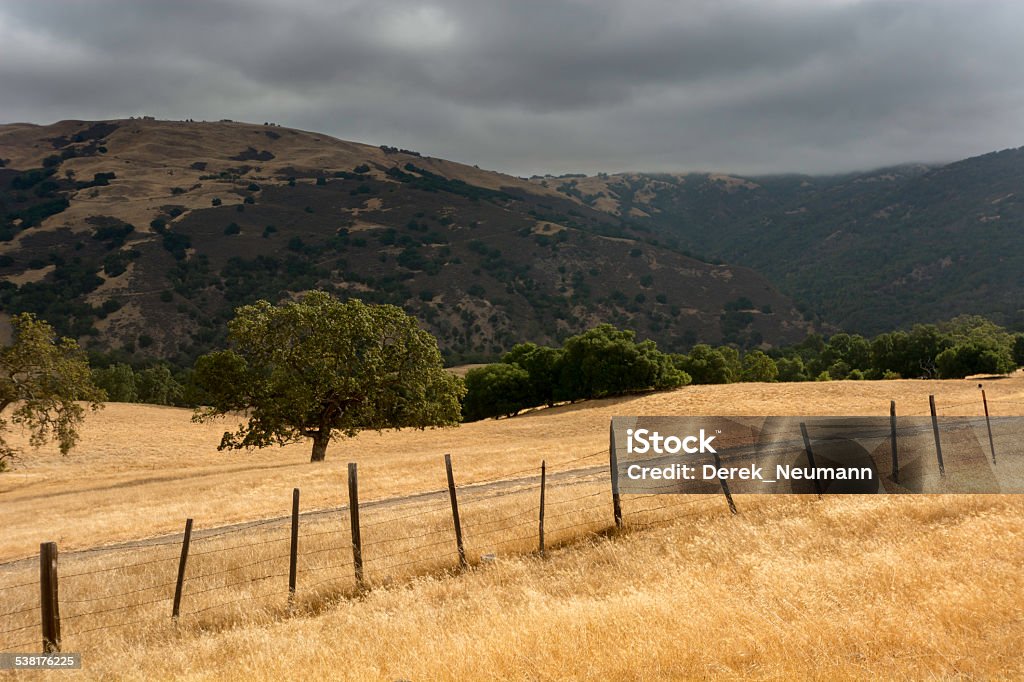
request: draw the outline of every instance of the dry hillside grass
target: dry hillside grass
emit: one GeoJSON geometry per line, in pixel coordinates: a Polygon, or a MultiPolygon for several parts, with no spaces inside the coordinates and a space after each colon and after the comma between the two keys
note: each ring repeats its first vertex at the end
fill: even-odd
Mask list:
{"type": "MultiPolygon", "coordinates": [[[[956,381],[900,381],[694,386],[673,392],[589,402],[536,411],[513,419],[472,423],[454,429],[369,433],[331,445],[326,463],[310,466],[308,444],[251,452],[216,452],[221,433],[236,424],[230,421],[203,425],[190,424],[190,410],[114,403],[87,418],[79,446],[66,458],[53,449],[27,450],[21,467],[0,477],[0,502],[5,510],[6,531],[0,539],[0,560],[32,555],[43,538],[58,541],[64,549],[73,549],[179,531],[185,516],[206,527],[287,513],[292,486],[302,488],[304,510],[331,507],[344,503],[345,462],[359,463],[362,499],[371,500],[442,488],[446,484],[442,455],[451,452],[458,481],[494,478],[539,465],[542,458],[554,465],[606,448],[608,423],[613,415],[688,415],[815,414],[888,415],[889,399],[896,400],[899,414],[927,414],[929,393],[935,393],[939,407],[957,405],[946,414],[980,414],[982,408],[976,380],[956,381]]],[[[1024,406],[1002,401],[1024,400],[1024,373],[985,384],[995,414],[1014,414],[1024,406]]]]}
{"type": "Polygon", "coordinates": [[[952,505],[940,499],[871,499],[816,502],[808,499],[776,501],[768,505],[745,504],[742,518],[717,514],[612,541],[599,540],[557,553],[548,563],[532,558],[511,559],[455,578],[427,578],[334,605],[321,615],[270,624],[245,625],[216,634],[185,633],[138,649],[115,647],[113,655],[95,661],[90,677],[216,679],[539,679],[639,680],[716,678],[817,679],[1019,678],[1024,672],[1019,653],[1024,617],[1019,597],[1024,591],[1020,562],[1024,539],[1020,504],[1006,499],[965,499],[952,505]]]}
{"type": "MultiPolygon", "coordinates": [[[[223,679],[333,678],[346,679],[602,679],[950,677],[1015,678],[1024,674],[1017,651],[1024,625],[1022,557],[1024,551],[1024,504],[1015,496],[938,496],[851,498],[740,497],[741,516],[728,517],[718,496],[644,500],[625,500],[629,530],[618,538],[587,534],[609,526],[607,483],[599,477],[580,484],[552,482],[548,546],[569,543],[543,559],[521,555],[535,548],[535,483],[499,491],[467,490],[461,498],[472,570],[444,576],[455,562],[444,495],[368,509],[363,520],[371,593],[354,598],[345,515],[333,512],[303,520],[298,600],[289,618],[285,593],[287,521],[275,521],[239,534],[201,538],[194,544],[182,623],[171,628],[167,598],[178,552],[175,541],[127,550],[67,556],[62,565],[66,649],[86,653],[86,678],[223,679]],[[494,552],[498,561],[478,563],[481,554],[494,552]],[[118,598],[116,584],[137,592],[118,598]],[[126,604],[132,609],[89,615],[126,604]]],[[[286,514],[292,486],[301,487],[303,510],[341,505],[346,461],[359,461],[361,499],[370,501],[444,487],[443,453],[452,452],[458,483],[495,478],[533,468],[544,457],[553,472],[602,462],[609,417],[619,414],[887,414],[889,399],[896,399],[901,414],[925,414],[931,392],[947,414],[979,414],[977,381],[899,381],[694,387],[668,393],[587,403],[438,431],[367,434],[333,446],[324,465],[310,466],[305,445],[247,455],[215,452],[220,427],[190,425],[187,410],[115,405],[89,418],[79,450],[66,459],[49,450],[28,453],[21,469],[0,478],[0,503],[6,528],[0,559],[32,555],[42,539],[59,541],[62,551],[180,531],[184,516],[194,516],[198,528],[286,514]]],[[[34,579],[37,568],[25,561],[0,572],[0,613],[33,608],[32,589],[3,590],[34,579]]],[[[1024,397],[1024,375],[985,383],[994,413],[1005,414],[1024,397]]]]}
{"type": "MultiPolygon", "coordinates": [[[[61,165],[62,171],[73,171],[78,179],[89,179],[97,172],[114,172],[119,177],[109,185],[72,193],[70,208],[46,220],[42,229],[69,227],[74,230],[87,230],[86,218],[97,215],[113,216],[143,230],[170,205],[178,205],[185,211],[210,207],[212,199],[219,198],[227,205],[239,204],[244,200],[235,183],[222,181],[210,176],[247,168],[241,179],[266,184],[284,184],[284,177],[297,169],[319,172],[350,171],[360,164],[370,164],[372,176],[386,180],[385,170],[411,162],[433,173],[488,189],[519,188],[538,194],[555,194],[524,179],[446,160],[400,153],[386,153],[379,147],[340,140],[324,134],[279,127],[237,122],[195,122],[137,119],[108,121],[120,127],[105,137],[108,153],[69,159],[61,165]],[[248,150],[271,153],[275,158],[259,160],[233,158],[248,150]],[[193,167],[196,162],[204,162],[203,168],[193,167]],[[176,187],[183,192],[171,194],[176,187]]],[[[91,126],[93,122],[63,121],[47,126],[24,124],[0,125],[0,159],[5,159],[11,168],[26,169],[40,167],[46,157],[56,153],[50,140],[61,135],[71,138],[91,126]]]]}

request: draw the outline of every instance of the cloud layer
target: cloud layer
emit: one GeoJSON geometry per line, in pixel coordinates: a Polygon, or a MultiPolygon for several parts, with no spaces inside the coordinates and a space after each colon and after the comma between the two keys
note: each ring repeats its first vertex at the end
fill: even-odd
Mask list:
{"type": "Polygon", "coordinates": [[[391,144],[512,173],[641,170],[722,170],[742,173],[843,171],[909,161],[948,160],[1024,143],[1023,3],[1009,1],[699,0],[511,0],[507,2],[379,0],[293,0],[289,2],[215,0],[144,3],[50,1],[0,5],[0,121],[48,122],[65,118],[108,118],[144,114],[165,118],[268,120],[364,142],[391,144]]]}

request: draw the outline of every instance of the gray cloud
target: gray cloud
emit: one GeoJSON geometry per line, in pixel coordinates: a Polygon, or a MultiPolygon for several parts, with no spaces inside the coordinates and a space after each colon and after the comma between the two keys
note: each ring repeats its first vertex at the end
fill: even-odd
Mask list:
{"type": "Polygon", "coordinates": [[[1024,117],[1024,43],[1017,34],[1024,21],[1024,5],[1013,0],[928,0],[892,2],[865,0],[671,0],[444,1],[300,0],[286,3],[221,0],[137,3],[68,1],[0,4],[0,120],[45,122],[66,118],[111,118],[144,113],[166,118],[268,120],[360,141],[395,144],[435,155],[515,173],[617,170],[723,170],[737,172],[831,172],[903,162],[952,159],[1024,143],[1020,122],[1024,117]]]}

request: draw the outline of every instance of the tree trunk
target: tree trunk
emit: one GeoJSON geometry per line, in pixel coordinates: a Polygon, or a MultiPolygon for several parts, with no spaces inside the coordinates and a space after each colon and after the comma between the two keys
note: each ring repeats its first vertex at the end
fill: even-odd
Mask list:
{"type": "Polygon", "coordinates": [[[327,447],[330,439],[330,432],[318,431],[313,437],[313,444],[312,449],[311,462],[321,462],[325,460],[327,447]]]}

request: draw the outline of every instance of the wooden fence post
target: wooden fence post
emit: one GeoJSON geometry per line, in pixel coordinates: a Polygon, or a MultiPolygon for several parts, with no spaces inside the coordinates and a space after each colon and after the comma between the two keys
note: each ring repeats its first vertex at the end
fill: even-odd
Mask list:
{"type": "MultiPolygon", "coordinates": [[[[725,478],[719,477],[720,483],[727,501],[731,514],[736,515],[738,511],[735,505],[727,482],[725,478]]],[[[720,458],[717,452],[714,452],[715,466],[717,470],[721,468],[721,463],[720,458]]]]}
{"type": "Polygon", "coordinates": [[[299,526],[299,508],[300,492],[299,488],[294,488],[292,498],[291,532],[289,578],[289,606],[291,606],[296,592],[297,566],[299,526]]]}
{"type": "Polygon", "coordinates": [[[896,411],[896,404],[894,400],[890,400],[890,426],[891,432],[890,437],[891,445],[892,475],[894,482],[899,483],[899,467],[897,447],[897,434],[896,411]]]}
{"type": "MultiPolygon", "coordinates": [[[[800,422],[800,428],[804,444],[809,466],[814,470],[815,466],[813,453],[805,422],[800,422]]],[[[815,475],[813,479],[816,492],[819,499],[822,497],[822,490],[817,476],[815,475]]]]}
{"type": "Polygon", "coordinates": [[[986,393],[984,389],[982,389],[982,395],[987,428],[992,458],[992,463],[996,464],[996,454],[994,448],[994,442],[991,428],[989,412],[987,401],[986,393]]]}
{"type": "Polygon", "coordinates": [[[57,561],[57,545],[54,541],[40,544],[40,594],[42,645],[44,653],[60,653],[61,647],[57,561]]]}
{"type": "Polygon", "coordinates": [[[610,422],[610,435],[609,458],[611,484],[614,520],[616,529],[621,529],[623,526],[623,518],[619,488],[619,480],[617,462],[617,456],[614,429],[614,422],[610,422]]]}
{"type": "Polygon", "coordinates": [[[940,438],[940,433],[937,418],[937,413],[934,395],[929,395],[930,410],[934,436],[938,464],[939,468],[940,476],[944,477],[944,466],[940,438]]]}
{"type": "Polygon", "coordinates": [[[172,609],[172,619],[177,620],[180,614],[180,608],[183,591],[184,579],[189,551],[193,520],[192,518],[187,518],[185,526],[180,556],[172,609]]]}
{"type": "Polygon", "coordinates": [[[463,539],[456,491],[450,454],[444,454],[448,486],[453,518],[459,561],[460,566],[464,568],[468,565],[463,539]]]}
{"type": "Polygon", "coordinates": [[[544,557],[545,553],[544,521],[545,511],[545,497],[546,475],[546,462],[542,460],[541,472],[540,491],[539,524],[539,552],[541,557],[544,557]]]}
{"type": "Polygon", "coordinates": [[[349,503],[354,570],[357,587],[361,589],[364,587],[364,578],[359,516],[357,469],[357,463],[348,463],[348,483],[349,503]]]}

